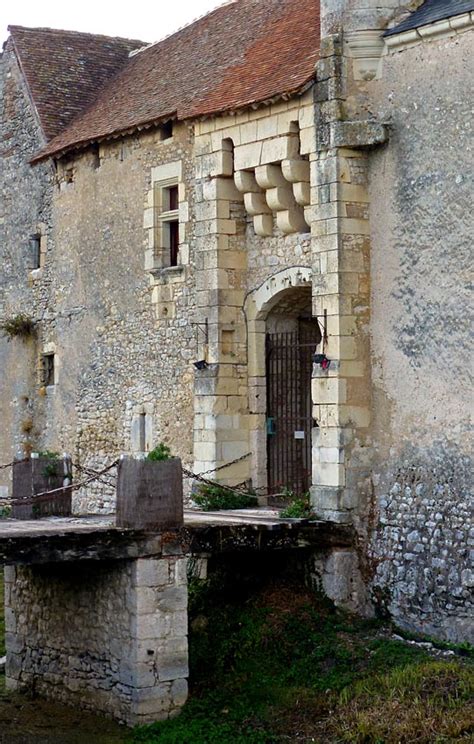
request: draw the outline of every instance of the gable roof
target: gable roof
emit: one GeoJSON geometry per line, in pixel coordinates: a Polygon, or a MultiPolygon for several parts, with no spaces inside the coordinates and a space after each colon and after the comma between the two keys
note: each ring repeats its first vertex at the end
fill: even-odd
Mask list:
{"type": "Polygon", "coordinates": [[[412,13],[402,22],[395,27],[385,32],[384,36],[388,36],[400,33],[426,25],[474,10],[474,0],[426,0],[417,10],[412,13]]]}
{"type": "Polygon", "coordinates": [[[162,41],[149,46],[132,57],[91,106],[45,147],[33,160],[38,160],[84,146],[88,143],[148,126],[168,118],[188,119],[241,108],[295,93],[303,88],[313,77],[320,45],[319,3],[314,0],[233,0],[162,41]]]}
{"type": "Polygon", "coordinates": [[[40,124],[46,139],[51,139],[64,129],[86,106],[90,105],[97,96],[100,87],[116,73],[128,59],[129,51],[144,45],[141,41],[44,28],[29,28],[18,26],[9,26],[9,31],[18,60],[39,118],[40,124]]]}

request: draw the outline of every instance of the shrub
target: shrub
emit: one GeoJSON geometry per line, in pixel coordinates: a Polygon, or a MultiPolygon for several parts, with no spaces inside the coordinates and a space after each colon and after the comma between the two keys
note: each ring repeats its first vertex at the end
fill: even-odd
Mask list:
{"type": "Polygon", "coordinates": [[[164,461],[172,459],[171,451],[168,446],[161,442],[152,450],[148,454],[146,459],[152,461],[164,461]]]}
{"type": "Polygon", "coordinates": [[[300,496],[296,496],[290,492],[286,492],[289,497],[290,495],[290,502],[285,509],[280,512],[280,517],[287,519],[291,518],[296,519],[315,519],[315,516],[311,506],[309,492],[300,496]]]}
{"type": "Polygon", "coordinates": [[[253,495],[241,493],[216,485],[200,484],[198,492],[192,496],[194,501],[203,511],[215,511],[227,509],[238,509],[254,507],[258,506],[258,499],[253,495]]]}
{"type": "Polygon", "coordinates": [[[17,315],[0,322],[0,330],[7,339],[9,341],[16,337],[26,339],[34,336],[36,332],[36,325],[33,319],[29,316],[23,313],[16,314],[17,315]]]}
{"type": "Polygon", "coordinates": [[[43,466],[42,475],[47,478],[50,477],[55,477],[59,475],[60,455],[56,452],[48,450],[37,452],[39,458],[46,459],[50,461],[43,466]]]}

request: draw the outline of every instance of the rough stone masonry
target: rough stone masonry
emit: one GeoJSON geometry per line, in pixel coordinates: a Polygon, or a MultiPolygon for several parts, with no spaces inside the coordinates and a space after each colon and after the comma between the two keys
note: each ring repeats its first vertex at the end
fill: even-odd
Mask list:
{"type": "MultiPolygon", "coordinates": [[[[405,628],[455,641],[471,640],[472,543],[469,468],[471,441],[469,360],[470,354],[468,280],[472,235],[472,118],[471,114],[473,9],[467,0],[447,4],[392,0],[244,0],[226,5],[165,41],[120,60],[120,96],[100,67],[101,90],[88,90],[73,122],[59,108],[63,94],[79,88],[68,78],[52,103],[32,72],[41,53],[42,70],[58,81],[55,49],[77,58],[85,59],[88,72],[121,40],[14,27],[1,59],[1,108],[0,303],[2,319],[13,318],[26,307],[37,325],[34,338],[0,339],[1,464],[34,449],[67,452],[79,466],[100,468],[124,453],[144,453],[163,440],[186,466],[226,484],[247,483],[268,497],[270,439],[266,336],[297,331],[301,322],[319,324],[323,351],[331,362],[326,370],[316,364],[301,393],[309,440],[310,462],[301,465],[318,518],[355,527],[365,594],[405,628]],[[29,249],[31,239],[39,249],[39,266],[32,268],[29,249]],[[45,360],[54,361],[54,378],[45,384],[45,360]],[[46,134],[51,115],[59,126],[57,138],[46,134]],[[169,73],[166,92],[161,89],[163,68],[169,73]]],[[[75,497],[75,510],[108,513],[115,505],[114,487],[99,483],[75,497]]],[[[8,471],[0,471],[2,494],[11,492],[8,471]]],[[[287,450],[302,430],[288,426],[287,450]]],[[[278,487],[283,491],[292,474],[289,465],[278,487]]]]}
{"type": "Polygon", "coordinates": [[[132,725],[166,718],[179,710],[186,700],[188,668],[186,560],[181,555],[108,562],[89,561],[74,563],[5,567],[7,664],[6,679],[8,689],[34,691],[42,696],[104,713],[132,725]]]}

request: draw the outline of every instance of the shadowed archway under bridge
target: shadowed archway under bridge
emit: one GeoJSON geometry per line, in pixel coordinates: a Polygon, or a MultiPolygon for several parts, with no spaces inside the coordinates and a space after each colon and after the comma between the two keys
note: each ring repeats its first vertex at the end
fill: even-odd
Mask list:
{"type": "Polygon", "coordinates": [[[311,269],[305,267],[296,267],[278,273],[250,295],[246,304],[249,333],[249,371],[250,409],[252,424],[250,435],[253,454],[252,479],[255,486],[274,498],[288,490],[298,494],[308,491],[311,484],[312,463],[311,458],[313,425],[311,391],[312,357],[321,338],[318,322],[312,315],[311,269]]]}

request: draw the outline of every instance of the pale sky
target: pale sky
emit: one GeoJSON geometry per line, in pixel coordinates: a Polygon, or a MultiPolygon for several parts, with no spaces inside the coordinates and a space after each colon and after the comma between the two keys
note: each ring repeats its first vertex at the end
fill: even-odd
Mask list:
{"type": "Polygon", "coordinates": [[[153,2],[145,2],[141,0],[130,0],[119,2],[105,0],[0,0],[0,46],[8,37],[7,25],[17,25],[33,27],[47,27],[125,37],[151,42],[157,41],[219,5],[223,4],[223,0],[157,0],[153,2]]]}

